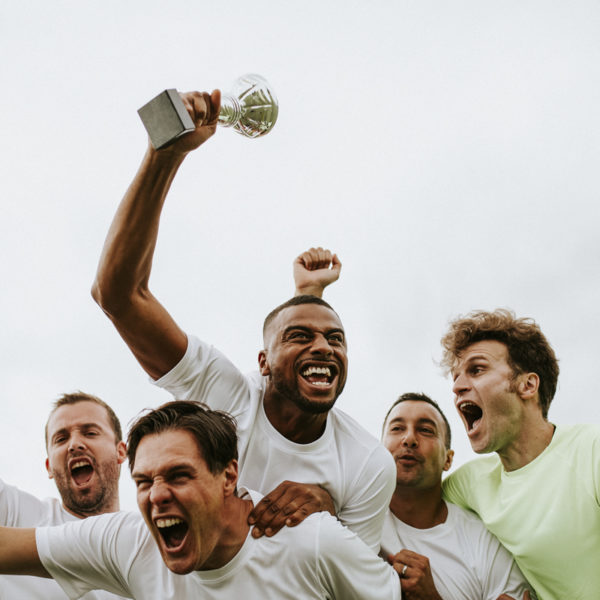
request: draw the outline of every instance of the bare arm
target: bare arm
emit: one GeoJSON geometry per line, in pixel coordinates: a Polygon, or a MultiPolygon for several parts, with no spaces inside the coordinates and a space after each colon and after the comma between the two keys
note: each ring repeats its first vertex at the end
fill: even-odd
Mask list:
{"type": "Polygon", "coordinates": [[[316,248],[311,248],[301,254],[294,260],[293,267],[293,272],[296,289],[295,295],[311,295],[322,298],[324,289],[330,284],[336,281],[339,277],[341,269],[341,263],[338,257],[329,250],[320,247],[316,248]]]}
{"type": "Polygon", "coordinates": [[[248,523],[254,526],[252,534],[256,539],[264,534],[271,536],[278,532],[284,525],[291,527],[297,525],[314,512],[326,511],[336,517],[335,508],[331,495],[325,489],[318,485],[284,481],[266,496],[257,504],[249,515],[248,523]]]}
{"type": "Polygon", "coordinates": [[[162,208],[172,181],[186,155],[203,143],[215,133],[220,104],[220,93],[217,89],[212,94],[193,92],[181,96],[196,126],[196,130],[183,136],[167,148],[156,150],[150,145],[135,177],[118,208],[107,236],[91,295],[109,317],[137,359],[148,374],[156,380],[167,372],[182,358],[187,346],[187,338],[167,311],[150,292],[148,285],[162,208]]]}
{"type": "Polygon", "coordinates": [[[35,529],[31,528],[16,528],[0,527],[0,573],[4,574],[25,575],[30,575],[49,578],[50,576],[43,566],[38,555],[35,537],[35,529]]]}

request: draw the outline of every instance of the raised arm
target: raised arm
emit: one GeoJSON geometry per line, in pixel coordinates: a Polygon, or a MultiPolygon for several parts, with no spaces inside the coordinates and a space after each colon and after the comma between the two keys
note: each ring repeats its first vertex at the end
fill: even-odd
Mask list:
{"type": "Polygon", "coordinates": [[[203,143],[215,133],[220,104],[220,93],[217,89],[212,94],[195,92],[182,95],[182,99],[196,126],[195,131],[188,133],[166,148],[156,151],[150,144],[139,170],[120,204],[107,236],[92,289],[92,296],[111,320],[141,365],[151,377],[157,379],[166,373],[182,358],[187,346],[187,338],[167,311],[150,292],[148,285],[162,208],[172,181],[186,155],[203,143]]]}
{"type": "Polygon", "coordinates": [[[35,529],[31,528],[16,528],[0,527],[0,574],[25,575],[29,575],[49,578],[50,576],[43,566],[40,560],[37,549],[35,535],[35,529]]]}
{"type": "Polygon", "coordinates": [[[329,250],[319,247],[317,248],[311,248],[301,254],[294,260],[293,267],[294,282],[296,287],[295,295],[312,295],[322,298],[324,289],[330,284],[336,281],[339,277],[342,265],[338,257],[329,250]]]}

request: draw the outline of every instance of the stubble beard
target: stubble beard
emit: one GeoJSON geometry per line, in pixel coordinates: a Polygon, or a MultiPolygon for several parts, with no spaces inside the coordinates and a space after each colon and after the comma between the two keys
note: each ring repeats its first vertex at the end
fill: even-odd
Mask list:
{"type": "Polygon", "coordinates": [[[116,462],[107,462],[101,465],[94,462],[94,471],[98,482],[91,488],[84,490],[79,490],[73,487],[73,483],[66,467],[60,474],[54,473],[55,482],[64,505],[70,512],[83,517],[98,515],[114,509],[118,496],[118,486],[120,470],[119,466],[116,462]]]}
{"type": "Polygon", "coordinates": [[[296,381],[294,381],[295,385],[288,385],[278,369],[274,369],[271,373],[271,380],[274,388],[278,395],[293,403],[304,412],[315,415],[329,412],[333,407],[342,390],[340,389],[336,390],[335,397],[329,401],[321,402],[310,400],[302,395],[298,389],[296,381]]]}

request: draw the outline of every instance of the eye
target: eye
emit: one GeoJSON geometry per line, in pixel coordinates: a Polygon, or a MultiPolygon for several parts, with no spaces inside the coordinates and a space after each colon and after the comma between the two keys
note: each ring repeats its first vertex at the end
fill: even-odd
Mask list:
{"type": "Polygon", "coordinates": [[[342,334],[340,333],[333,333],[328,336],[328,340],[331,342],[342,344],[344,342],[344,338],[342,334]]]}
{"type": "Polygon", "coordinates": [[[179,472],[175,473],[169,478],[170,482],[174,483],[175,484],[182,484],[187,482],[190,480],[191,476],[189,473],[184,471],[185,472],[179,472]]]}
{"type": "Polygon", "coordinates": [[[435,430],[429,427],[423,427],[419,430],[423,433],[427,435],[435,435],[435,430]]]}
{"type": "Polygon", "coordinates": [[[138,491],[143,491],[147,489],[151,486],[151,480],[147,479],[135,479],[135,484],[138,491]]]}
{"type": "Polygon", "coordinates": [[[294,331],[289,334],[289,339],[296,340],[301,340],[308,339],[309,335],[305,332],[301,331],[294,331]]]}
{"type": "Polygon", "coordinates": [[[99,434],[99,432],[90,430],[88,430],[85,435],[88,437],[92,437],[100,435],[99,434]]]}

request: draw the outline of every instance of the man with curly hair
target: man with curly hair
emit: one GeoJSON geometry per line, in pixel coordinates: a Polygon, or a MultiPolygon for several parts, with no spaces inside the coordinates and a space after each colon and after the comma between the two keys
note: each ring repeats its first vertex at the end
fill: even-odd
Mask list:
{"type": "Polygon", "coordinates": [[[465,464],[444,481],[444,494],[449,501],[474,511],[511,553],[540,598],[547,599],[576,598],[582,600],[597,598],[600,587],[600,572],[597,567],[600,554],[600,427],[593,425],[557,426],[548,421],[548,409],[556,391],[559,369],[555,353],[539,327],[532,319],[518,318],[509,310],[497,310],[492,312],[475,312],[455,320],[442,340],[444,349],[443,364],[452,375],[456,407],[464,424],[473,450],[479,454],[492,454],[465,464]]]}

